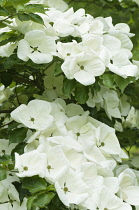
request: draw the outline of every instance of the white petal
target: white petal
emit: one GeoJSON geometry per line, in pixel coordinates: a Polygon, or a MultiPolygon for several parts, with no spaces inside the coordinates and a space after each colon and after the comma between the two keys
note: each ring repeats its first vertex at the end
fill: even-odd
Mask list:
{"type": "Polygon", "coordinates": [[[95,81],[95,77],[86,71],[81,70],[81,71],[78,72],[74,74],[74,78],[80,83],[86,86],[89,85],[93,84],[95,81]]]}
{"type": "Polygon", "coordinates": [[[29,54],[28,56],[34,63],[39,64],[48,63],[52,61],[53,57],[51,54],[46,54],[36,51],[34,52],[29,54]]]}
{"type": "Polygon", "coordinates": [[[129,187],[124,189],[123,192],[126,194],[127,198],[125,200],[126,202],[132,205],[139,205],[139,187],[137,186],[131,186],[129,187]]]}
{"type": "Polygon", "coordinates": [[[28,61],[29,59],[28,55],[31,51],[30,45],[29,44],[26,40],[23,39],[19,41],[18,46],[17,54],[18,58],[19,58],[24,61],[28,61]]]}

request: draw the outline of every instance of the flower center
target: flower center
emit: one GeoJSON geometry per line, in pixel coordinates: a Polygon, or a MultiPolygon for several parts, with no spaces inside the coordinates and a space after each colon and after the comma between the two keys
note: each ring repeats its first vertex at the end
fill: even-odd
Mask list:
{"type": "Polygon", "coordinates": [[[101,142],[101,146],[105,146],[105,143],[103,142],[101,142]]]}
{"type": "Polygon", "coordinates": [[[80,135],[79,131],[78,133],[76,133],[77,136],[81,136],[80,135]]]}
{"type": "Polygon", "coordinates": [[[26,166],[24,166],[23,169],[24,171],[28,171],[28,167],[26,166]]]}
{"type": "Polygon", "coordinates": [[[66,187],[63,188],[63,189],[65,193],[68,192],[68,188],[66,187]]]}
{"type": "Polygon", "coordinates": [[[30,121],[33,122],[36,120],[34,118],[30,118],[30,121]]]}
{"type": "Polygon", "coordinates": [[[48,170],[52,169],[51,165],[48,165],[47,168],[48,170]]]}
{"type": "Polygon", "coordinates": [[[84,70],[84,66],[83,65],[79,67],[81,68],[79,69],[84,70]]]}

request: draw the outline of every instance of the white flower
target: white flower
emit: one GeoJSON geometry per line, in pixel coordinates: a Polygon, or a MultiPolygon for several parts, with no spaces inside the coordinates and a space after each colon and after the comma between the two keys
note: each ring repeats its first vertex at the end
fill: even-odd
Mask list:
{"type": "Polygon", "coordinates": [[[66,43],[58,42],[57,45],[57,51],[58,51],[57,53],[58,57],[63,58],[61,59],[65,59],[70,56],[70,57],[78,54],[81,52],[82,52],[82,47],[74,40],[71,42],[66,43]]]}
{"type": "Polygon", "coordinates": [[[113,64],[110,63],[108,66],[110,70],[111,71],[120,76],[124,78],[127,78],[128,76],[135,77],[138,75],[138,68],[137,66],[132,64],[129,60],[128,54],[125,52],[121,51],[113,57],[113,64]]]}
{"type": "Polygon", "coordinates": [[[43,143],[45,144],[40,144],[40,145],[37,150],[40,152],[46,153],[47,158],[46,171],[45,178],[48,182],[53,183],[59,179],[57,178],[64,176],[64,173],[68,170],[69,166],[69,164],[68,160],[65,155],[61,148],[59,146],[49,147],[49,150],[48,148],[48,144],[46,143],[47,144],[43,143]]]}
{"type": "Polygon", "coordinates": [[[18,44],[18,48],[17,53],[18,58],[19,58],[24,61],[28,61],[29,59],[30,58],[33,62],[39,64],[52,62],[53,56],[52,54],[56,51],[56,47],[55,40],[53,37],[46,36],[45,32],[44,32],[40,30],[33,30],[26,33],[24,39],[20,40],[18,44]]]}
{"type": "Polygon", "coordinates": [[[95,81],[95,76],[99,76],[103,74],[105,70],[105,66],[104,64],[98,57],[91,53],[84,53],[84,52],[74,57],[67,57],[61,67],[62,70],[68,79],[74,79],[74,77],[77,81],[86,86],[89,85],[93,84],[95,81]]]}
{"type": "Polygon", "coordinates": [[[96,143],[100,150],[105,152],[109,154],[120,154],[121,150],[120,149],[120,145],[118,140],[115,134],[115,133],[114,129],[113,129],[109,127],[104,124],[101,125],[101,126],[96,129],[96,134],[95,136],[97,140],[96,143]]]}
{"type": "Polygon", "coordinates": [[[17,153],[15,153],[15,169],[18,169],[19,172],[15,174],[18,176],[21,177],[30,177],[35,175],[39,175],[41,177],[45,177],[47,162],[47,157],[45,153],[41,153],[36,150],[20,155],[17,153]]]}
{"type": "Polygon", "coordinates": [[[59,180],[55,182],[55,187],[58,195],[60,199],[64,204],[64,205],[69,207],[71,203],[72,204],[79,204],[85,200],[87,199],[88,195],[87,190],[88,192],[88,188],[87,186],[82,180],[80,177],[80,175],[74,172],[70,169],[59,179],[59,180]]]}
{"type": "Polygon", "coordinates": [[[120,188],[119,193],[119,195],[121,198],[122,199],[129,204],[134,205],[139,205],[139,198],[138,200],[139,194],[139,188],[135,174],[131,171],[133,170],[126,168],[128,169],[126,169],[118,176],[120,188]]]}
{"type": "Polygon", "coordinates": [[[52,125],[53,119],[53,118],[50,114],[51,110],[51,106],[49,102],[44,101],[40,100],[32,100],[34,101],[30,101],[27,106],[23,104],[21,105],[17,108],[11,113],[11,117],[16,121],[23,124],[29,128],[40,130],[43,130],[48,128],[52,125]]]}
{"type": "Polygon", "coordinates": [[[18,46],[17,45],[16,43],[7,43],[7,44],[0,47],[0,56],[3,57],[8,57],[13,54],[14,49],[18,46]]]}
{"type": "Polygon", "coordinates": [[[111,192],[108,188],[105,187],[104,186],[100,192],[100,198],[98,204],[99,209],[102,210],[106,210],[104,209],[111,210],[126,210],[124,209],[130,210],[132,209],[130,205],[123,203],[121,199],[120,199],[111,192]]]}

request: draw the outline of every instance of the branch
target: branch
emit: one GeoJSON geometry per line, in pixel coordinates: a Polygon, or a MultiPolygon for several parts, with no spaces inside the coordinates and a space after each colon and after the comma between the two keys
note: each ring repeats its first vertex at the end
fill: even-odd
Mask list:
{"type": "Polygon", "coordinates": [[[0,24],[1,23],[6,20],[10,18],[15,16],[17,13],[10,15],[4,19],[2,20],[0,20],[0,24]]]}

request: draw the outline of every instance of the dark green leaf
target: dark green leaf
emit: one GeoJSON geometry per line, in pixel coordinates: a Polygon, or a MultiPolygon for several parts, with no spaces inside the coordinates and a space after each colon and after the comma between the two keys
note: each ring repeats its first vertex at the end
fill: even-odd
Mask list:
{"type": "Polygon", "coordinates": [[[13,130],[11,134],[9,136],[9,142],[12,143],[18,143],[23,142],[26,136],[28,129],[28,128],[21,127],[23,128],[18,128],[13,130]]]}
{"type": "Polygon", "coordinates": [[[32,21],[40,24],[44,24],[43,20],[39,15],[31,13],[27,14],[30,16],[30,20],[32,20],[32,21]]]}
{"type": "Polygon", "coordinates": [[[28,189],[31,193],[35,193],[43,190],[46,190],[47,186],[47,184],[45,180],[37,175],[32,177],[27,177],[22,180],[23,185],[21,186],[24,188],[28,189]]]}
{"type": "Polygon", "coordinates": [[[9,14],[7,10],[4,8],[0,7],[0,12],[1,16],[7,16],[9,14]]]}
{"type": "Polygon", "coordinates": [[[24,153],[24,148],[26,145],[26,143],[24,142],[22,142],[18,144],[12,151],[11,155],[13,160],[15,159],[15,152],[16,152],[21,155],[24,153]]]}
{"type": "Polygon", "coordinates": [[[13,65],[18,64],[23,64],[24,62],[18,58],[16,54],[13,54],[9,57],[8,57],[4,63],[4,68],[6,69],[10,69],[13,65]]]}
{"type": "Polygon", "coordinates": [[[3,74],[2,72],[1,80],[2,84],[6,87],[8,87],[12,82],[12,75],[8,73],[4,72],[3,74]]]}
{"type": "Polygon", "coordinates": [[[64,95],[70,98],[72,92],[76,85],[76,81],[74,80],[69,80],[65,78],[63,82],[63,91],[64,95]]]}
{"type": "Polygon", "coordinates": [[[1,129],[0,132],[0,139],[8,139],[8,134],[7,129],[1,129]]]}
{"type": "Polygon", "coordinates": [[[24,13],[18,13],[18,17],[20,21],[29,21],[30,20],[30,16],[28,14],[24,13]]]}
{"type": "Polygon", "coordinates": [[[0,181],[1,181],[7,178],[6,171],[6,169],[1,167],[0,168],[0,181]]]}
{"type": "Polygon", "coordinates": [[[85,104],[89,97],[88,95],[89,91],[89,87],[83,86],[85,85],[77,84],[75,90],[75,99],[76,99],[78,103],[83,104],[85,104]]]}
{"type": "Polygon", "coordinates": [[[49,204],[55,195],[55,194],[51,192],[47,194],[45,194],[45,193],[37,195],[38,196],[34,199],[33,204],[38,207],[44,207],[49,204]]]}
{"type": "Polygon", "coordinates": [[[0,46],[2,46],[10,42],[16,42],[17,41],[17,37],[9,37],[9,38],[4,40],[0,42],[0,46]]]}
{"type": "Polygon", "coordinates": [[[15,187],[19,194],[20,203],[21,202],[23,202],[24,197],[26,197],[31,193],[26,189],[22,188],[22,183],[20,182],[14,181],[16,182],[12,182],[12,183],[15,187]]]}

